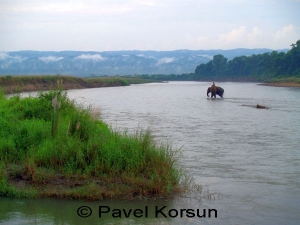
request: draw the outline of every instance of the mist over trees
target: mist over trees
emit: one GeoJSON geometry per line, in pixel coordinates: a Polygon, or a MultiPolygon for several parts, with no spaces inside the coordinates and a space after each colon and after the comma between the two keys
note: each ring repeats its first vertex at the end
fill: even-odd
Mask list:
{"type": "Polygon", "coordinates": [[[296,77],[300,77],[300,39],[295,43],[297,44],[292,44],[292,49],[287,52],[288,53],[274,51],[266,53],[260,54],[254,54],[250,56],[242,56],[236,57],[231,60],[229,60],[222,55],[221,54],[215,55],[211,61],[205,64],[201,64],[196,67],[193,77],[194,80],[233,80],[256,81],[268,80],[276,78],[296,77]]]}

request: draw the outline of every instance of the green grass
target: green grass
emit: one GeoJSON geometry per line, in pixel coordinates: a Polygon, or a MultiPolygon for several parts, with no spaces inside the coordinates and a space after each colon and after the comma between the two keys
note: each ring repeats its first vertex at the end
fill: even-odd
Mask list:
{"type": "Polygon", "coordinates": [[[64,91],[51,91],[46,93],[41,91],[36,98],[31,97],[23,98],[16,96],[6,99],[4,94],[0,91],[0,196],[50,197],[96,199],[110,198],[119,199],[150,198],[154,196],[167,197],[173,196],[183,191],[184,187],[179,182],[184,175],[181,169],[176,166],[177,153],[167,144],[157,144],[153,139],[149,131],[132,134],[113,131],[108,125],[101,121],[92,108],[82,106],[69,99],[64,91]],[[60,105],[55,110],[53,106],[55,95],[60,105]]]}
{"type": "Polygon", "coordinates": [[[300,81],[300,76],[293,76],[295,77],[290,77],[274,78],[269,80],[266,82],[270,82],[279,83],[285,82],[298,83],[299,85],[300,81]]]}

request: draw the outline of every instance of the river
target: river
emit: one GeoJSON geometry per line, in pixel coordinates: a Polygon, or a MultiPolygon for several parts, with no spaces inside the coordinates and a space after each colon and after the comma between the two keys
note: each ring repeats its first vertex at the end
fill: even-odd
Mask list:
{"type": "Polygon", "coordinates": [[[101,118],[115,129],[132,131],[150,129],[157,141],[167,142],[171,143],[174,149],[181,149],[182,153],[178,161],[194,179],[196,183],[201,184],[205,193],[212,193],[211,198],[204,197],[199,201],[195,199],[179,199],[167,201],[157,200],[150,201],[118,202],[113,201],[91,202],[46,199],[40,200],[13,199],[5,198],[0,198],[0,224],[161,224],[266,224],[299,224],[300,218],[300,88],[292,88],[263,86],[252,83],[219,82],[215,85],[223,87],[225,91],[224,98],[211,99],[206,97],[206,89],[212,83],[202,82],[170,82],[133,85],[126,87],[119,87],[73,90],[68,90],[68,96],[80,103],[91,106],[101,111],[101,118]],[[115,218],[108,213],[99,218],[99,206],[108,207],[112,209],[138,209],[144,212],[140,219],[131,215],[130,218],[115,218]],[[197,209],[206,210],[206,218],[200,218],[190,215],[190,219],[184,212],[183,218],[175,214],[183,209],[197,209]],[[81,206],[89,206],[94,212],[89,218],[84,219],[77,215],[77,209],[81,206]],[[168,209],[174,209],[168,219],[163,217],[161,213],[157,219],[153,210],[164,206],[168,209]],[[207,211],[214,208],[217,212],[217,218],[213,216],[209,218],[207,211]],[[269,107],[269,109],[258,109],[254,107],[258,104],[269,107]],[[148,216],[145,215],[145,206],[149,212],[148,216]]]}

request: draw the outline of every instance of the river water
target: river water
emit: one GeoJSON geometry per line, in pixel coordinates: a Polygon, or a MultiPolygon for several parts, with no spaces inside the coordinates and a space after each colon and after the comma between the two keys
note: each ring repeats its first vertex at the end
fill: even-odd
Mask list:
{"type": "Polygon", "coordinates": [[[187,172],[194,178],[195,182],[203,186],[204,194],[210,193],[212,197],[208,198],[204,197],[200,200],[183,198],[169,201],[162,200],[121,202],[110,201],[88,202],[46,199],[36,200],[0,198],[0,224],[7,224],[229,224],[274,224],[299,224],[300,218],[300,88],[269,87],[258,85],[254,83],[234,83],[228,82],[215,84],[225,89],[224,98],[211,99],[206,97],[206,88],[212,84],[205,82],[170,82],[135,85],[127,87],[119,87],[73,90],[68,91],[68,96],[76,101],[93,107],[101,111],[101,118],[115,129],[132,131],[150,129],[157,140],[170,142],[175,150],[181,148],[182,153],[179,159],[179,164],[185,167],[187,172]],[[141,219],[131,215],[130,218],[114,218],[111,213],[113,209],[137,209],[143,212],[141,219]],[[200,218],[183,213],[183,219],[178,213],[183,209],[201,210],[201,215],[206,210],[206,218],[200,218]],[[81,206],[89,206],[93,213],[89,218],[82,218],[77,215],[77,209],[81,206]],[[164,219],[162,214],[156,215],[154,210],[164,206],[164,214],[171,210],[171,215],[164,219]],[[110,207],[111,211],[99,218],[99,206],[103,206],[105,210],[110,207]],[[210,218],[207,212],[214,208],[217,212],[217,219],[213,213],[210,218]],[[258,104],[270,107],[269,109],[258,109],[254,107],[258,104]]]}

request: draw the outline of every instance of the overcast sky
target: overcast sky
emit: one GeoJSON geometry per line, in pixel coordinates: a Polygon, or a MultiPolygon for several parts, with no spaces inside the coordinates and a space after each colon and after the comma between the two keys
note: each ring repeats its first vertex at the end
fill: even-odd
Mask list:
{"type": "Polygon", "coordinates": [[[54,51],[69,50],[92,51],[123,50],[165,50],[188,49],[194,50],[207,49],[260,48],[268,48],[275,49],[290,48],[290,45],[300,39],[300,0],[67,0],[0,0],[0,51],[33,50],[47,50],[54,51]]]}

